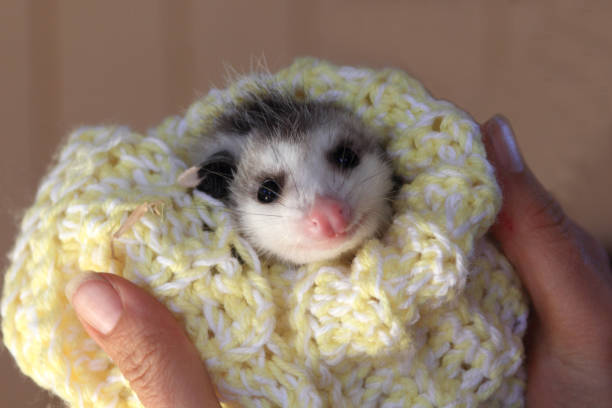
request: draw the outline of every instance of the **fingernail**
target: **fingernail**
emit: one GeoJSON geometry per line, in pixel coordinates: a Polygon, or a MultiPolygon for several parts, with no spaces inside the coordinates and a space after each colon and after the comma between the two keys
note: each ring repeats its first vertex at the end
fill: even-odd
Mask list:
{"type": "Polygon", "coordinates": [[[73,278],[67,285],[65,289],[66,295],[80,318],[84,320],[102,334],[108,334],[113,330],[120,318],[123,310],[121,300],[118,294],[106,279],[97,274],[92,272],[88,272],[73,278]]]}
{"type": "Polygon", "coordinates": [[[524,162],[519,150],[511,127],[508,121],[502,115],[496,115],[484,124],[484,128],[493,148],[493,152],[496,164],[513,173],[521,173],[524,169],[524,162]]]}

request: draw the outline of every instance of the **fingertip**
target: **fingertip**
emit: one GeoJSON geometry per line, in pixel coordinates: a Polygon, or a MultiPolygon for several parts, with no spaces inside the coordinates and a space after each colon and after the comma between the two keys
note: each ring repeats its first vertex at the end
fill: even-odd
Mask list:
{"type": "Polygon", "coordinates": [[[485,136],[484,140],[487,153],[490,157],[494,165],[499,172],[510,173],[520,173],[524,171],[525,167],[524,161],[518,147],[514,133],[509,121],[502,115],[496,114],[481,126],[485,136]]]}
{"type": "Polygon", "coordinates": [[[92,272],[86,272],[75,277],[67,284],[65,289],[66,295],[79,317],[100,333],[107,336],[115,327],[119,321],[123,313],[123,305],[120,297],[111,284],[100,274],[92,272]]]}
{"type": "Polygon", "coordinates": [[[71,303],[73,296],[82,283],[91,279],[95,279],[99,276],[97,273],[90,271],[86,271],[79,274],[72,278],[68,283],[65,288],[65,295],[71,303]]]}
{"type": "Polygon", "coordinates": [[[511,125],[507,118],[500,114],[496,114],[480,126],[483,134],[483,140],[488,157],[495,170],[497,180],[502,190],[503,196],[502,208],[492,228],[493,235],[504,245],[508,239],[516,238],[520,225],[525,225],[526,217],[526,211],[533,207],[532,203],[541,201],[541,197],[545,196],[545,191],[537,181],[526,165],[518,147],[511,125]]]}

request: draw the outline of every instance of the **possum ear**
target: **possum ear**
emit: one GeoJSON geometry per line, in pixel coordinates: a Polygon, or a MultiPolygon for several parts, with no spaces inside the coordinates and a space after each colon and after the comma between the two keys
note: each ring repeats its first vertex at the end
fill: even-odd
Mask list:
{"type": "Polygon", "coordinates": [[[392,186],[391,194],[392,196],[396,196],[406,182],[406,180],[396,173],[395,172],[392,176],[392,182],[393,188],[392,186]]]}
{"type": "Polygon", "coordinates": [[[187,188],[191,188],[195,187],[199,184],[200,180],[199,175],[198,177],[198,172],[200,168],[199,166],[193,166],[183,172],[179,176],[177,180],[178,184],[182,186],[187,188]]]}
{"type": "Polygon", "coordinates": [[[235,161],[231,154],[226,151],[221,151],[214,154],[201,164],[197,166],[192,167],[181,174],[178,179],[178,183],[185,187],[195,187],[199,190],[217,199],[222,199],[227,198],[229,191],[229,186],[233,179],[236,168],[235,161]]]}

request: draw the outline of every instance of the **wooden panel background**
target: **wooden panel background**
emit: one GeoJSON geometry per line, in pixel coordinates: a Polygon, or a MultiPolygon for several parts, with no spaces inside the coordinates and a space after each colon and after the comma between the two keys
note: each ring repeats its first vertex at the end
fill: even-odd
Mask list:
{"type": "MultiPolygon", "coordinates": [[[[0,12],[0,115],[2,127],[0,151],[0,221],[0,252],[6,253],[11,246],[21,210],[31,202],[36,186],[61,138],[80,124],[121,123],[143,131],[168,115],[179,113],[213,85],[223,86],[227,64],[245,73],[263,55],[272,71],[289,63],[297,56],[310,54],[340,63],[378,67],[395,66],[415,74],[437,96],[455,102],[481,121],[500,111],[512,119],[521,147],[530,165],[571,214],[612,248],[612,65],[612,4],[604,1],[577,2],[569,0],[541,1],[404,1],[247,1],[145,0],[93,2],[69,1],[4,0],[0,12]]],[[[60,406],[16,372],[10,354],[3,352],[0,361],[0,405],[29,407],[60,406]]]]}

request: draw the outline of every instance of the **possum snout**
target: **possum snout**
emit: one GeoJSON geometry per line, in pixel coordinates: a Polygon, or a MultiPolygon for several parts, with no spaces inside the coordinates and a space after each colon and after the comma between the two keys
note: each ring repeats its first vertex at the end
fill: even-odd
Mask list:
{"type": "Polygon", "coordinates": [[[317,195],[313,204],[305,219],[305,231],[311,238],[320,239],[332,238],[343,235],[346,231],[351,222],[351,209],[348,204],[340,200],[334,198],[317,195]]]}

